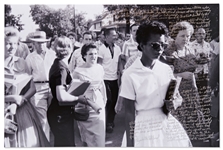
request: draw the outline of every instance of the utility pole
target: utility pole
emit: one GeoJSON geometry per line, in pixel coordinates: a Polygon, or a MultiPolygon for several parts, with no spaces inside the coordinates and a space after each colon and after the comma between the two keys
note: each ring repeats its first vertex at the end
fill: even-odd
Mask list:
{"type": "Polygon", "coordinates": [[[75,5],[73,6],[74,8],[74,29],[76,35],[76,23],[75,10],[75,5]]]}

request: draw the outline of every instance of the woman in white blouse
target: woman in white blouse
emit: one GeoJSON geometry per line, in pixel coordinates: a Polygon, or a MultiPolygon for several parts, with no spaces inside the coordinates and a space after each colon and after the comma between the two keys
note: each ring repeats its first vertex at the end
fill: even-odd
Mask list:
{"type": "Polygon", "coordinates": [[[138,48],[142,53],[142,58],[138,57],[128,69],[123,73],[121,89],[120,96],[124,98],[125,104],[125,121],[126,133],[123,139],[122,146],[126,145],[130,147],[190,147],[191,143],[185,131],[181,125],[170,113],[166,113],[163,111],[164,101],[167,90],[170,80],[174,78],[173,73],[170,67],[163,63],[158,60],[164,49],[166,45],[166,36],[168,31],[165,25],[161,23],[155,21],[153,22],[147,23],[140,25],[137,32],[136,39],[139,45],[138,48]]]}

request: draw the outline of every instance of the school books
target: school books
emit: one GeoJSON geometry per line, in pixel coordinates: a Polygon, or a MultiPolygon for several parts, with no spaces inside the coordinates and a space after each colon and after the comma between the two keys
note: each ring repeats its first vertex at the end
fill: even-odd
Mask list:
{"type": "Polygon", "coordinates": [[[71,94],[71,95],[78,96],[83,95],[85,91],[86,91],[90,84],[90,82],[77,80],[72,80],[71,84],[68,86],[68,88],[67,92],[71,94]]]}
{"type": "Polygon", "coordinates": [[[28,73],[18,74],[19,75],[7,74],[5,72],[5,82],[4,80],[5,88],[5,95],[19,95],[22,90],[28,83],[32,78],[32,76],[27,74],[28,73]]]}
{"type": "MultiPolygon", "coordinates": [[[[67,91],[69,93],[72,95],[77,96],[83,95],[89,86],[90,84],[90,82],[77,80],[78,79],[73,79],[70,85],[68,86],[67,91]]],[[[76,102],[59,102],[61,106],[63,106],[76,105],[76,102]]]]}
{"type": "Polygon", "coordinates": [[[175,79],[171,79],[171,81],[170,82],[166,93],[165,100],[172,100],[176,94],[177,92],[182,79],[182,77],[178,77],[175,79]]]}

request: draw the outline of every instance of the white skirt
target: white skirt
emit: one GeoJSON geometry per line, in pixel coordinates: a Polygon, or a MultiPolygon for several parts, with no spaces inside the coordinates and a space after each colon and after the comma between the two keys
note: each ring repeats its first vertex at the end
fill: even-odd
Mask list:
{"type": "MultiPolygon", "coordinates": [[[[150,110],[137,112],[136,115],[135,121],[134,138],[134,147],[192,147],[192,145],[188,136],[186,132],[180,123],[170,114],[167,116],[163,113],[161,109],[152,109],[150,110]]],[[[126,132],[123,137],[122,147],[126,147],[126,132]]]]}

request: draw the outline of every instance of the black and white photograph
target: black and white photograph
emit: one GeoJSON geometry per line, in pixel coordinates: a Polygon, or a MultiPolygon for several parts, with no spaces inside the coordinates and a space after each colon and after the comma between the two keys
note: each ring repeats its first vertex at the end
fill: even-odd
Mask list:
{"type": "Polygon", "coordinates": [[[4,148],[63,147],[107,147],[124,148],[128,147],[147,148],[169,148],[220,147],[220,75],[219,55],[220,47],[219,39],[220,33],[220,3],[150,4],[86,4],[69,3],[65,4],[16,4],[4,3],[4,106],[4,148]]]}

